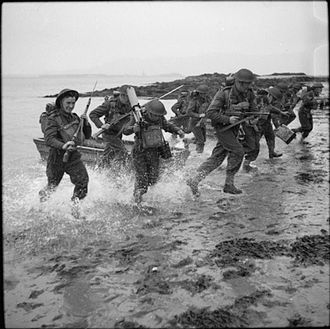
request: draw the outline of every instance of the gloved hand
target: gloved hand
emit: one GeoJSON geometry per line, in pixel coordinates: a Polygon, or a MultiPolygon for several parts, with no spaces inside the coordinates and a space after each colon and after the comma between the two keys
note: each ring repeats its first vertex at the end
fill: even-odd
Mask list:
{"type": "Polygon", "coordinates": [[[106,130],[110,128],[110,124],[108,123],[103,124],[101,127],[103,130],[106,130]]]}
{"type": "Polygon", "coordinates": [[[232,124],[233,124],[240,120],[241,119],[237,116],[230,116],[229,119],[229,123],[232,124]]]}
{"type": "Polygon", "coordinates": [[[141,128],[140,130],[140,125],[136,124],[135,124],[133,128],[134,133],[136,133],[140,132],[141,128]]]}
{"type": "Polygon", "coordinates": [[[179,129],[178,134],[180,138],[184,138],[185,136],[185,134],[183,130],[180,130],[179,129]]]}
{"type": "Polygon", "coordinates": [[[65,143],[62,147],[63,150],[71,149],[71,150],[75,148],[75,143],[73,141],[69,141],[65,143]]]}

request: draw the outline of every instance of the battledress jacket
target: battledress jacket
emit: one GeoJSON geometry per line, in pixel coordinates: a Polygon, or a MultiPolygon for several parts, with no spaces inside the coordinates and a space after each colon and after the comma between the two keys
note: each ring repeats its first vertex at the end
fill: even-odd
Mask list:
{"type": "Polygon", "coordinates": [[[213,126],[220,129],[226,125],[230,124],[229,120],[230,116],[226,115],[226,111],[230,111],[230,104],[237,104],[243,102],[249,102],[250,105],[248,110],[245,112],[254,112],[258,111],[255,101],[255,96],[253,91],[250,87],[244,94],[240,93],[235,86],[225,88],[218,91],[214,97],[211,103],[206,112],[206,116],[210,119],[213,126]]]}
{"type": "MultiPolygon", "coordinates": [[[[103,123],[99,118],[104,117],[105,123],[111,124],[112,121],[117,119],[120,116],[124,115],[130,111],[130,106],[122,103],[119,99],[112,99],[110,98],[94,109],[89,115],[91,121],[95,124],[97,128],[101,128],[103,123]]],[[[119,123],[106,130],[104,133],[106,135],[117,135],[121,130],[124,122],[119,122],[119,123]]]]}
{"type": "Polygon", "coordinates": [[[91,137],[91,133],[92,131],[90,123],[84,119],[80,119],[76,113],[67,113],[62,110],[58,110],[53,114],[50,115],[47,121],[45,132],[45,137],[46,145],[56,149],[62,149],[65,142],[60,132],[61,127],[59,123],[60,122],[62,126],[72,123],[73,121],[77,121],[84,120],[83,130],[84,136],[87,139],[91,137]]]}
{"type": "MultiPolygon", "coordinates": [[[[167,119],[163,116],[162,115],[158,121],[151,121],[148,117],[147,115],[143,114],[142,116],[145,122],[144,124],[148,127],[149,126],[158,125],[162,129],[167,132],[178,134],[181,129],[174,124],[166,120],[167,119]]],[[[123,134],[125,135],[129,135],[133,133],[134,133],[134,125],[136,124],[136,120],[132,114],[131,117],[130,121],[127,125],[123,130],[123,134]]],[[[140,138],[139,139],[139,134],[135,134],[135,146],[138,148],[142,146],[142,142],[140,138]]]]}

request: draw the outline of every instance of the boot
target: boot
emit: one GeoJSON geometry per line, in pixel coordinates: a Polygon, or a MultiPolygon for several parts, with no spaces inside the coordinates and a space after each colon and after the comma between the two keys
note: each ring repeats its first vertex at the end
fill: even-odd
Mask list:
{"type": "Polygon", "coordinates": [[[255,172],[259,169],[257,167],[250,164],[251,162],[252,161],[248,160],[245,159],[243,163],[243,170],[248,173],[251,172],[255,172]]]}
{"type": "Polygon", "coordinates": [[[196,152],[199,153],[203,153],[204,148],[204,144],[197,144],[196,147],[196,152]]]}
{"type": "Polygon", "coordinates": [[[269,158],[271,159],[275,157],[276,159],[276,157],[280,157],[284,154],[280,153],[276,153],[274,150],[272,153],[269,153],[269,158]]]}
{"type": "Polygon", "coordinates": [[[235,194],[241,194],[242,192],[243,191],[239,189],[234,186],[234,175],[232,174],[228,174],[228,172],[226,177],[225,184],[223,191],[226,193],[235,194]]]}
{"type": "Polygon", "coordinates": [[[200,195],[200,193],[198,189],[199,179],[198,181],[197,177],[193,177],[195,178],[189,178],[186,182],[186,183],[190,188],[192,192],[192,193],[195,197],[199,197],[200,195]]]}

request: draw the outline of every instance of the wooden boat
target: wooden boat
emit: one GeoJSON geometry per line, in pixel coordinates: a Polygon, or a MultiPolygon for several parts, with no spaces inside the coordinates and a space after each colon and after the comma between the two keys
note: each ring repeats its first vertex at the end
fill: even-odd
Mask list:
{"type": "MultiPolygon", "coordinates": [[[[105,144],[101,137],[96,139],[97,140],[91,139],[87,139],[82,146],[78,146],[78,149],[82,156],[82,160],[86,163],[92,165],[99,163],[102,157],[104,152],[105,144]]],[[[35,138],[33,140],[40,154],[42,160],[47,160],[49,152],[49,147],[47,146],[43,137],[35,138]]],[[[189,149],[186,147],[178,147],[170,143],[172,154],[174,159],[177,158],[186,159],[189,155],[189,149]]],[[[126,147],[129,152],[132,150],[134,142],[133,140],[129,140],[125,139],[127,140],[123,140],[126,147]]]]}

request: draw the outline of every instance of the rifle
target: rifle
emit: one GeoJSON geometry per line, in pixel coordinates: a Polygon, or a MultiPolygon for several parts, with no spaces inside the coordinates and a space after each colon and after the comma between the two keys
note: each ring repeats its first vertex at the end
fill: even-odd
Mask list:
{"type": "Polygon", "coordinates": [[[72,140],[75,144],[75,146],[68,147],[63,156],[63,161],[64,163],[68,162],[70,155],[73,150],[78,142],[78,135],[79,133],[82,134],[83,124],[84,120],[82,117],[87,115],[88,110],[91,103],[91,99],[96,87],[97,81],[96,81],[92,92],[90,96],[86,105],[86,107],[83,113],[80,117],[80,120],[79,125],[72,138],[72,140]]]}
{"type": "MultiPolygon", "coordinates": [[[[180,86],[163,95],[158,98],[154,98],[143,105],[142,107],[139,105],[140,109],[140,110],[147,104],[151,102],[152,100],[157,99],[161,99],[167,96],[177,90],[183,87],[185,85],[180,85],[180,86]]],[[[111,123],[109,128],[108,129],[115,125],[125,118],[130,115],[130,111],[129,113],[123,115],[112,122],[111,123]]],[[[95,139],[105,131],[108,130],[102,128],[91,137],[94,139],[95,139]]],[[[131,90],[131,97],[133,97],[135,103],[138,103],[137,97],[135,93],[135,92],[134,88],[132,92],[131,90]],[[134,96],[133,94],[134,92],[134,96]]],[[[130,102],[131,106],[133,105],[130,102]]],[[[130,87],[128,88],[132,88],[134,87],[130,87]]],[[[134,115],[134,110],[133,113],[134,115]]]]}

